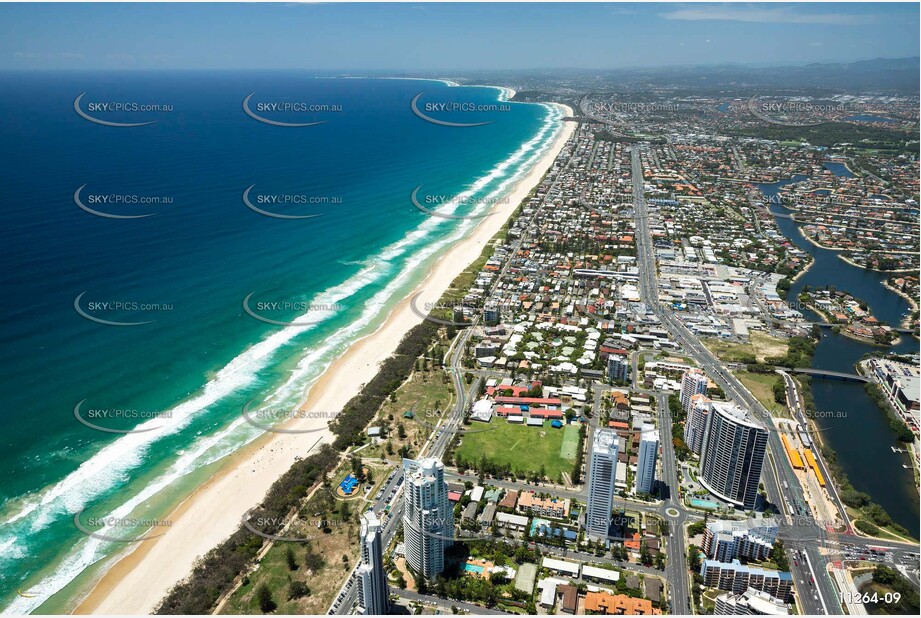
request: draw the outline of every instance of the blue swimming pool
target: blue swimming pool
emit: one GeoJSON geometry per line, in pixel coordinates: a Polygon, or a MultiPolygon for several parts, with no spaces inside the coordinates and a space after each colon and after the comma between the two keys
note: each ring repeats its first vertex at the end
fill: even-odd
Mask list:
{"type": "Polygon", "coordinates": [[[716,510],[719,506],[718,504],[712,501],[707,500],[695,499],[691,499],[691,505],[697,508],[709,509],[716,510]]]}
{"type": "Polygon", "coordinates": [[[482,574],[484,570],[484,566],[474,565],[467,563],[469,564],[465,564],[464,570],[470,572],[478,574],[482,574]]]}

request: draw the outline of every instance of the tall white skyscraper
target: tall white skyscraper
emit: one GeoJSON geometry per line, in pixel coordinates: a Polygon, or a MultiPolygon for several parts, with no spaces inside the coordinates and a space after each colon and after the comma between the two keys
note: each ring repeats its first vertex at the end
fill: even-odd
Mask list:
{"type": "Polygon", "coordinates": [[[691,369],[682,376],[681,389],[679,395],[680,402],[686,413],[690,411],[691,397],[696,394],[706,394],[709,380],[705,374],[700,369],[691,369]]]}
{"type": "Polygon", "coordinates": [[[636,488],[636,493],[652,493],[655,482],[656,465],[659,445],[659,433],[651,424],[644,424],[641,429],[637,465],[636,488]]]}
{"type": "Polygon", "coordinates": [[[448,490],[444,478],[444,464],[436,458],[426,458],[418,461],[403,459],[405,480],[403,524],[406,556],[407,562],[414,571],[427,579],[434,578],[444,570],[444,550],[452,544],[454,529],[453,510],[448,497],[448,490]]]}
{"type": "Polygon", "coordinates": [[[687,413],[684,430],[684,440],[690,450],[696,454],[700,454],[707,422],[707,418],[711,409],[711,405],[712,401],[704,395],[700,394],[691,395],[690,403],[687,413]]]}
{"type": "Polygon", "coordinates": [[[383,551],[381,531],[381,524],[377,516],[372,510],[362,515],[360,540],[361,562],[358,568],[358,610],[361,615],[380,615],[387,614],[389,601],[383,562],[383,551]]]}
{"type": "Polygon", "coordinates": [[[712,409],[707,418],[707,425],[702,447],[699,480],[708,491],[729,502],[749,510],[755,507],[768,438],[767,429],[744,410],[732,403],[712,402],[712,409]]]}
{"type": "Polygon", "coordinates": [[[613,506],[613,500],[617,461],[619,446],[619,439],[615,431],[608,429],[597,429],[594,434],[590,463],[588,485],[588,499],[586,525],[587,536],[595,540],[603,540],[608,543],[608,534],[613,506]]]}

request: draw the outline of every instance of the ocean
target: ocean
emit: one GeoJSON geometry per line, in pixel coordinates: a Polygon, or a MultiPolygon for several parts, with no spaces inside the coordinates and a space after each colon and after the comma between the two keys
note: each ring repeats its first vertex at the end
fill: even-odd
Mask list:
{"type": "Polygon", "coordinates": [[[92,579],[130,544],[86,534],[90,529],[121,540],[133,538],[126,526],[99,526],[104,517],[139,519],[137,534],[152,520],[161,519],[235,451],[264,432],[242,418],[244,405],[294,407],[310,384],[356,339],[378,328],[390,308],[421,280],[429,266],[537,162],[559,132],[561,109],[549,105],[508,103],[505,90],[489,87],[458,87],[439,81],[317,77],[297,72],[10,73],[2,73],[0,169],[3,179],[0,287],[8,306],[2,323],[0,433],[0,606],[7,612],[64,612],[92,579]],[[425,207],[470,218],[443,218],[421,212],[409,198],[418,186],[425,207]],[[424,120],[421,115],[444,122],[489,124],[461,128],[424,120]],[[445,199],[459,194],[469,199],[445,204],[445,199]]]}

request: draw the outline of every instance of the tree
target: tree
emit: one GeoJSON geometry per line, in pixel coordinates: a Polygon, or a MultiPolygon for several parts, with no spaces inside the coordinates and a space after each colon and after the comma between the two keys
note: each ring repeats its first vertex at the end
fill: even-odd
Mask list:
{"type": "Polygon", "coordinates": [[[273,600],[271,592],[266,584],[262,583],[257,588],[255,592],[256,599],[260,609],[264,613],[269,613],[273,611],[277,608],[277,604],[273,600]]]}
{"type": "Polygon", "coordinates": [[[290,584],[288,594],[288,599],[291,600],[300,598],[307,596],[311,593],[310,589],[305,582],[298,580],[293,580],[290,584]]]}
{"type": "Polygon", "coordinates": [[[700,548],[693,544],[688,546],[688,565],[690,570],[695,572],[699,572],[701,564],[699,555],[700,551],[700,548]]]}
{"type": "Polygon", "coordinates": [[[789,571],[789,562],[785,550],[783,541],[777,538],[770,553],[770,558],[777,566],[779,571],[789,571]]]}
{"type": "Polygon", "coordinates": [[[640,550],[640,562],[645,566],[650,566],[653,562],[651,554],[645,541],[642,540],[640,550]]]}
{"type": "Polygon", "coordinates": [[[775,402],[782,405],[786,405],[786,393],[785,380],[782,376],[778,376],[772,388],[775,402]]]}
{"type": "Polygon", "coordinates": [[[295,558],[294,552],[290,544],[285,548],[285,557],[287,566],[290,571],[294,571],[298,569],[298,565],[295,558]]]}

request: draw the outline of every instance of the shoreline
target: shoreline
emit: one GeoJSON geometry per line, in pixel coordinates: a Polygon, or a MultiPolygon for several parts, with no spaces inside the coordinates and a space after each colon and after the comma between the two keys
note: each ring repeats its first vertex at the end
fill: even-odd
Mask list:
{"type": "MultiPolygon", "coordinates": [[[[323,419],[299,418],[283,425],[287,429],[312,430],[312,433],[266,433],[228,457],[221,469],[190,494],[168,517],[172,522],[170,533],[144,543],[119,558],[95,583],[84,598],[77,600],[73,613],[130,614],[151,613],[172,587],[187,577],[198,559],[237,530],[245,510],[260,503],[273,482],[289,469],[297,456],[305,456],[310,446],[331,441],[332,435],[323,419]]],[[[560,129],[554,141],[531,170],[510,189],[506,200],[496,204],[491,212],[502,216],[485,217],[463,238],[437,258],[417,286],[391,309],[384,321],[375,331],[353,342],[342,356],[333,362],[307,391],[300,409],[339,410],[377,373],[379,364],[391,355],[407,332],[423,320],[410,308],[410,299],[418,296],[416,303],[436,303],[455,278],[473,262],[552,166],[557,156],[576,129],[575,124],[560,120],[560,129]]],[[[572,110],[563,104],[544,103],[562,108],[564,115],[572,115],[572,110]]]]}
{"type": "Polygon", "coordinates": [[[854,325],[849,323],[845,324],[830,321],[826,313],[815,306],[807,303],[807,307],[822,318],[823,323],[831,325],[834,327],[839,327],[836,333],[855,341],[868,345],[879,347],[891,347],[897,345],[901,342],[901,336],[897,336],[891,343],[879,343],[874,340],[861,337],[847,331],[845,327],[854,325]]]}
{"type": "Polygon", "coordinates": [[[797,221],[794,217],[793,221],[797,224],[797,229],[802,237],[809,242],[815,246],[821,249],[834,252],[839,252],[843,249],[825,246],[821,244],[817,241],[810,237],[805,231],[803,222],[797,221]]]}
{"type": "MultiPolygon", "coordinates": [[[[880,273],[897,275],[898,274],[912,274],[917,271],[913,269],[883,270],[867,267],[853,261],[849,258],[840,253],[839,253],[837,257],[850,265],[867,271],[880,273]]],[[[834,251],[843,251],[840,249],[828,249],[834,251]]]]}
{"type": "MultiPolygon", "coordinates": [[[[888,279],[881,282],[883,287],[901,297],[909,303],[912,312],[919,311],[919,306],[918,301],[905,292],[890,285],[888,279]]],[[[899,327],[904,328],[911,328],[911,314],[909,314],[904,316],[900,322],[899,327]]],[[[917,337],[916,333],[911,333],[911,336],[917,337]]]]}
{"type": "Polygon", "coordinates": [[[791,279],[791,287],[797,280],[808,272],[816,262],[814,256],[810,256],[811,259],[807,265],[791,279]]]}
{"type": "Polygon", "coordinates": [[[905,299],[909,304],[912,310],[913,311],[917,311],[919,307],[918,301],[902,290],[896,288],[890,285],[889,286],[888,280],[881,283],[885,288],[898,295],[905,299]]]}

